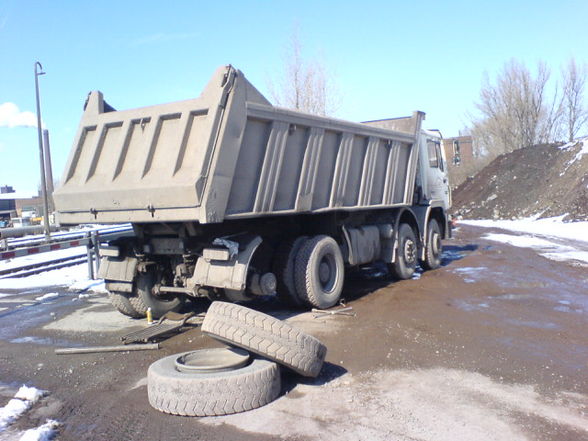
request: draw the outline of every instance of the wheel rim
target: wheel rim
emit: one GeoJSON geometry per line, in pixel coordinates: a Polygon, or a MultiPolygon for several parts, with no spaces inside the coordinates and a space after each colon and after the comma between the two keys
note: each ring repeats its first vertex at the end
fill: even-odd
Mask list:
{"type": "Polygon", "coordinates": [[[236,348],[214,348],[210,349],[203,349],[182,354],[175,359],[175,367],[177,371],[187,373],[208,373],[223,372],[238,369],[248,364],[250,360],[250,356],[248,352],[242,349],[236,348]]]}
{"type": "Polygon", "coordinates": [[[334,255],[330,253],[325,253],[327,254],[323,255],[318,266],[318,277],[322,290],[327,293],[332,291],[334,287],[336,279],[337,272],[337,268],[334,255]]]}
{"type": "Polygon", "coordinates": [[[433,255],[437,257],[440,253],[441,247],[441,243],[440,234],[436,232],[433,234],[432,241],[432,247],[433,255]]]}
{"type": "Polygon", "coordinates": [[[404,255],[406,263],[411,264],[415,262],[416,260],[416,245],[414,241],[409,238],[405,240],[404,247],[404,255]]]}

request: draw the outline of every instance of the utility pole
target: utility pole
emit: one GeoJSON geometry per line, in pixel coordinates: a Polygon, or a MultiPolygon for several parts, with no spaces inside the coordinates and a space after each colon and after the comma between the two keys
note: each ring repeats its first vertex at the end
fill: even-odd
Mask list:
{"type": "Polygon", "coordinates": [[[43,143],[45,159],[46,186],[50,212],[54,212],[54,206],[53,196],[54,188],[51,155],[50,150],[49,133],[47,129],[43,129],[43,143]]]}
{"type": "Polygon", "coordinates": [[[42,195],[44,207],[44,223],[45,237],[46,241],[50,241],[49,213],[47,191],[45,169],[45,162],[43,146],[42,125],[41,119],[40,104],[38,77],[45,74],[41,63],[37,61],[34,66],[35,79],[36,99],[37,120],[38,130],[38,137],[40,161],[42,195]]]}

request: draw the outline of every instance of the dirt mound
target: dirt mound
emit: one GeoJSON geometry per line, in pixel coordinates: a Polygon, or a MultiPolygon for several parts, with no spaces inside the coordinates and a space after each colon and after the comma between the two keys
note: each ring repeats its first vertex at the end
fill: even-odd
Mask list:
{"type": "Polygon", "coordinates": [[[565,145],[549,144],[524,148],[498,157],[476,175],[463,183],[453,192],[453,211],[455,215],[472,219],[476,218],[509,219],[535,216],[541,218],[557,216],[564,216],[564,220],[588,220],[588,137],[565,145]]]}

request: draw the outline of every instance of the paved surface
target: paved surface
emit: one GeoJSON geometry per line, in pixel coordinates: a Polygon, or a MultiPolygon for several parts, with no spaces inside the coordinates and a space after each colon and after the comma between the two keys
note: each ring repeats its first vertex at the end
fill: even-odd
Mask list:
{"type": "Polygon", "coordinates": [[[147,401],[145,372],[150,363],[163,356],[191,349],[220,346],[196,328],[164,341],[160,351],[71,355],[54,355],[55,347],[119,344],[120,336],[145,325],[115,313],[102,294],[78,300],[76,294],[53,288],[44,292],[60,292],[60,296],[39,303],[33,300],[43,292],[22,292],[0,298],[0,407],[22,383],[51,392],[0,436],[0,440],[12,438],[17,430],[41,425],[48,417],[62,422],[58,440],[261,440],[265,439],[384,440],[514,440],[588,440],[588,271],[586,266],[548,260],[534,251],[479,239],[485,230],[464,226],[447,245],[443,267],[413,280],[394,283],[373,277],[374,273],[359,275],[348,281],[345,296],[357,317],[335,316],[315,319],[311,314],[284,310],[276,303],[259,303],[255,307],[287,320],[320,338],[328,346],[327,362],[318,380],[309,381],[285,372],[283,397],[264,408],[238,415],[214,418],[187,418],[165,415],[151,408],[147,401]]]}

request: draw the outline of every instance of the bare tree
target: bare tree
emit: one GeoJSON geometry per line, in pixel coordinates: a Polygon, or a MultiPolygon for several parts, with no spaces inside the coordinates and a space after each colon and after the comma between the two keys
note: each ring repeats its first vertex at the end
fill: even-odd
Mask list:
{"type": "Polygon", "coordinates": [[[494,155],[552,140],[556,131],[559,118],[559,106],[556,98],[549,100],[546,96],[546,86],[550,77],[550,71],[544,63],[538,63],[535,76],[531,73],[527,67],[517,60],[511,60],[505,64],[494,83],[490,81],[487,73],[484,79],[477,108],[482,117],[474,121],[472,131],[485,150],[494,155]]]}
{"type": "Polygon", "coordinates": [[[292,34],[285,51],[283,72],[279,74],[279,81],[277,87],[270,81],[269,88],[276,105],[320,115],[331,115],[335,112],[338,105],[336,87],[333,76],[328,70],[323,60],[317,58],[308,59],[303,56],[302,46],[296,29],[292,34]]]}
{"type": "Polygon", "coordinates": [[[576,136],[581,128],[588,122],[588,109],[585,104],[584,92],[587,74],[587,70],[586,65],[578,66],[574,58],[571,58],[562,70],[563,87],[562,108],[564,124],[568,141],[572,141],[576,136]]]}

